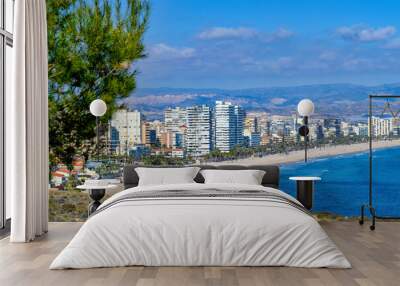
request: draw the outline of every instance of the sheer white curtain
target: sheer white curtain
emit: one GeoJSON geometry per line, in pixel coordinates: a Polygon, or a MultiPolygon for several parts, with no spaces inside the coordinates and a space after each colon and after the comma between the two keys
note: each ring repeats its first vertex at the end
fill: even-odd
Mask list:
{"type": "Polygon", "coordinates": [[[6,164],[7,168],[6,179],[6,187],[11,188],[11,233],[10,242],[28,242],[47,231],[48,225],[48,89],[47,36],[46,9],[45,0],[19,0],[15,2],[14,35],[14,58],[15,62],[13,74],[13,92],[11,98],[6,99],[7,110],[6,115],[6,164]]]}

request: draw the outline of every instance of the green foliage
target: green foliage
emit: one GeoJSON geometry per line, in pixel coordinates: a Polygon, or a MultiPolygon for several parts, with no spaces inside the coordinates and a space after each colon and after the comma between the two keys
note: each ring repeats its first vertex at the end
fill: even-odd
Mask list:
{"type": "MultiPolygon", "coordinates": [[[[91,201],[87,192],[81,192],[77,190],[73,191],[61,191],[54,189],[49,189],[49,221],[54,222],[62,222],[81,221],[85,221],[87,217],[88,206],[91,201]]],[[[106,194],[102,201],[104,201],[112,195],[106,192],[106,194]]]]}
{"type": "Polygon", "coordinates": [[[172,157],[168,157],[161,155],[152,155],[148,156],[145,156],[142,161],[144,165],[153,166],[162,166],[171,165],[182,166],[189,163],[189,159],[184,160],[186,159],[172,157]]]}
{"type": "MultiPolygon", "coordinates": [[[[299,150],[304,150],[304,142],[300,141],[301,142],[271,142],[267,145],[262,145],[254,147],[247,147],[237,146],[228,152],[222,152],[217,149],[212,150],[209,154],[204,157],[204,161],[216,161],[233,160],[237,159],[246,158],[253,156],[259,157],[274,154],[283,153],[287,154],[289,152],[299,150]]],[[[369,137],[361,136],[343,136],[341,137],[336,137],[326,138],[322,140],[309,140],[308,145],[309,149],[316,148],[322,148],[326,146],[335,145],[342,145],[360,143],[367,142],[369,137]]]]}
{"type": "Polygon", "coordinates": [[[122,5],[120,0],[47,0],[49,81],[49,120],[50,152],[53,166],[59,160],[70,166],[74,155],[80,154],[86,157],[94,151],[94,147],[91,141],[95,136],[95,117],[90,114],[89,105],[95,98],[102,98],[107,104],[108,109],[106,115],[101,118],[101,124],[106,123],[115,109],[118,108],[118,100],[127,97],[136,87],[135,77],[137,73],[134,63],[145,56],[143,41],[143,35],[147,26],[149,15],[149,4],[147,0],[125,0],[122,5]]]}
{"type": "Polygon", "coordinates": [[[75,175],[69,175],[67,182],[65,186],[65,189],[68,191],[74,191],[76,186],[80,184],[81,183],[77,178],[75,175]]]}

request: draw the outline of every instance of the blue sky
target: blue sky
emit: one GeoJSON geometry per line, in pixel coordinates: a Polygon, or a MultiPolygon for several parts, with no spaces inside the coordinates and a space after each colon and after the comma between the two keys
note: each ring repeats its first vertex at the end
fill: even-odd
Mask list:
{"type": "Polygon", "coordinates": [[[204,88],[211,87],[233,89],[241,88],[329,83],[351,83],[369,85],[385,83],[400,82],[400,1],[392,0],[279,0],[248,0],[151,0],[152,9],[148,32],[144,35],[148,57],[139,63],[138,87],[179,87],[204,88]]]}

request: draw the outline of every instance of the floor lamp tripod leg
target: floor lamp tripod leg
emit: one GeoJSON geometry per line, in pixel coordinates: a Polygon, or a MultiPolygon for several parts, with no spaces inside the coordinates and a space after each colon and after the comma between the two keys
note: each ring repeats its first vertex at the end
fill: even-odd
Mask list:
{"type": "Polygon", "coordinates": [[[372,207],[371,206],[370,210],[372,217],[372,223],[370,227],[370,230],[375,230],[376,217],[376,213],[374,208],[372,207]]]}
{"type": "Polygon", "coordinates": [[[360,225],[363,225],[364,223],[364,211],[365,207],[363,204],[361,207],[361,214],[359,222],[360,225]]]}

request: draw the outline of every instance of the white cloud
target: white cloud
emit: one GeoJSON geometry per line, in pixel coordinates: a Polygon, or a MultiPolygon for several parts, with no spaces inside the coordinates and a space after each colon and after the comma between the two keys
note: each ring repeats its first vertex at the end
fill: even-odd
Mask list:
{"type": "Polygon", "coordinates": [[[285,57],[281,57],[274,61],[270,63],[270,67],[271,69],[279,71],[287,69],[293,68],[294,62],[293,58],[284,56],[285,57]]]}
{"type": "Polygon", "coordinates": [[[343,65],[342,65],[345,70],[350,71],[362,71],[374,69],[379,69],[381,68],[379,64],[368,58],[349,58],[345,60],[344,59],[343,65]]]}
{"type": "Polygon", "coordinates": [[[391,40],[384,46],[384,47],[388,49],[399,49],[400,47],[400,38],[396,38],[391,40]]]}
{"type": "Polygon", "coordinates": [[[336,53],[332,51],[326,51],[322,52],[319,56],[319,59],[323,61],[332,61],[336,59],[337,57],[336,53]]]}
{"type": "Polygon", "coordinates": [[[396,28],[393,26],[388,26],[379,28],[375,28],[363,27],[359,25],[353,26],[347,26],[341,27],[336,30],[337,34],[346,40],[350,40],[362,42],[368,42],[384,40],[389,38],[396,33],[396,28]]]}
{"type": "Polygon", "coordinates": [[[213,27],[198,34],[198,38],[203,40],[222,39],[239,39],[254,38],[258,38],[261,40],[270,42],[281,39],[285,39],[293,36],[293,32],[287,29],[283,28],[279,28],[275,31],[271,33],[263,33],[251,28],[241,27],[236,28],[224,27],[213,27]]]}
{"type": "Polygon", "coordinates": [[[272,34],[273,37],[279,39],[283,39],[288,38],[293,36],[294,34],[293,32],[284,28],[278,28],[278,30],[273,33],[272,34]]]}
{"type": "Polygon", "coordinates": [[[206,30],[202,32],[198,35],[198,38],[203,39],[214,39],[233,38],[248,38],[253,37],[257,35],[257,31],[253,29],[241,27],[236,28],[218,27],[213,27],[213,28],[206,30]]]}
{"type": "Polygon", "coordinates": [[[280,57],[276,59],[258,59],[250,57],[246,57],[238,61],[244,70],[249,71],[259,71],[275,73],[279,73],[285,70],[289,70],[295,68],[295,64],[293,58],[284,56],[285,57],[280,57]]]}
{"type": "Polygon", "coordinates": [[[182,48],[177,48],[169,46],[163,43],[160,43],[155,45],[150,48],[150,56],[156,56],[162,58],[190,58],[194,56],[196,52],[197,51],[193,48],[184,47],[182,48]]]}
{"type": "Polygon", "coordinates": [[[154,105],[177,104],[182,103],[189,100],[197,99],[198,97],[209,98],[213,98],[217,96],[217,94],[211,93],[206,94],[188,93],[184,93],[180,94],[168,94],[156,95],[150,94],[145,96],[137,97],[129,97],[123,101],[129,105],[147,105],[151,106],[154,105]]]}
{"type": "Polygon", "coordinates": [[[196,98],[197,94],[173,94],[155,95],[151,95],[151,94],[144,97],[130,97],[123,102],[134,105],[140,104],[151,105],[162,105],[170,103],[174,103],[175,104],[183,102],[191,99],[196,98]]]}

